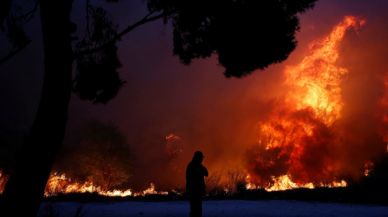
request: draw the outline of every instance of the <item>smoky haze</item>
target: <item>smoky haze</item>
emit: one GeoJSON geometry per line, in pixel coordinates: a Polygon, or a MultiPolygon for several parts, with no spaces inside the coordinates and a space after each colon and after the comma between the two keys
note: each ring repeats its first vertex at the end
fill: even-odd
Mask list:
{"type": "MultiPolygon", "coordinates": [[[[385,152],[387,144],[384,138],[386,126],[381,115],[381,101],[385,92],[384,80],[388,68],[385,60],[387,56],[386,41],[387,32],[382,31],[387,24],[382,21],[388,19],[384,16],[370,16],[355,14],[359,18],[367,19],[367,23],[357,31],[351,29],[347,31],[338,48],[340,58],[333,64],[339,68],[345,68],[349,72],[341,76],[340,91],[342,105],[341,116],[330,128],[314,119],[314,115],[308,109],[294,114],[299,119],[310,118],[315,124],[314,132],[316,141],[312,142],[306,141],[303,155],[299,160],[303,165],[304,169],[290,170],[290,156],[279,157],[279,153],[286,150],[279,149],[269,152],[259,147],[261,121],[265,120],[274,109],[273,103],[285,97],[291,86],[284,84],[284,65],[296,65],[309,53],[307,44],[328,35],[331,31],[344,17],[339,16],[326,24],[310,23],[306,25],[299,37],[300,45],[291,58],[283,64],[274,66],[263,72],[258,72],[246,79],[234,80],[222,80],[218,75],[221,70],[210,63],[215,60],[197,61],[192,69],[187,68],[188,71],[194,70],[188,77],[194,89],[178,85],[172,90],[157,86],[155,92],[168,94],[164,100],[157,98],[155,104],[160,115],[149,113],[154,119],[148,124],[144,124],[146,129],[138,138],[144,139],[138,144],[147,144],[133,149],[138,150],[137,156],[149,164],[140,163],[147,179],[146,183],[164,176],[166,170],[153,161],[163,159],[159,156],[166,142],[162,142],[163,136],[172,133],[181,138],[180,146],[183,151],[180,157],[184,169],[195,151],[200,150],[205,154],[204,164],[208,166],[211,172],[238,166],[246,170],[265,184],[275,176],[290,174],[293,181],[303,184],[310,182],[316,183],[338,181],[343,178],[356,180],[364,174],[364,166],[367,161],[372,161],[385,152]],[[257,164],[257,157],[261,157],[268,162],[275,162],[274,166],[264,169],[252,169],[252,161],[257,164]],[[180,95],[186,94],[186,100],[172,102],[176,107],[160,108],[174,100],[168,97],[185,97],[180,95]],[[158,136],[159,141],[154,140],[158,136]]],[[[184,183],[184,170],[183,173],[171,173],[170,181],[184,183]]]]}
{"type": "MultiPolygon", "coordinates": [[[[124,66],[120,71],[120,76],[127,82],[116,98],[106,105],[93,105],[89,102],[82,102],[73,94],[69,109],[69,122],[64,143],[70,145],[74,143],[84,122],[92,117],[116,123],[127,135],[133,154],[134,164],[133,175],[123,187],[142,188],[152,182],[167,189],[174,182],[183,183],[185,170],[195,151],[201,150],[205,157],[203,163],[209,170],[210,174],[221,169],[238,166],[248,169],[247,160],[255,159],[256,155],[250,156],[248,151],[257,149],[260,132],[260,121],[264,120],[273,108],[271,104],[275,99],[285,97],[289,87],[284,85],[282,77],[285,66],[298,64],[308,52],[308,43],[327,35],[347,14],[364,18],[368,21],[358,32],[346,34],[339,48],[339,58],[335,65],[349,70],[340,86],[344,105],[341,112],[342,117],[336,122],[336,141],[325,145],[325,152],[333,161],[338,173],[349,173],[354,177],[359,177],[366,160],[371,160],[386,150],[386,143],[376,128],[387,129],[381,119],[375,117],[379,110],[378,102],[384,95],[385,88],[383,80],[388,71],[388,25],[386,12],[388,5],[385,1],[348,1],[318,1],[314,9],[301,16],[301,31],[297,36],[299,43],[296,49],[284,63],[271,66],[264,71],[258,71],[245,78],[239,79],[226,79],[222,74],[223,68],[218,66],[215,57],[195,61],[189,66],[180,65],[178,57],[172,57],[172,29],[169,25],[165,27],[158,21],[148,25],[127,36],[118,44],[120,57],[124,66]],[[165,137],[171,134],[181,137],[178,145],[183,152],[179,156],[182,172],[175,172],[169,169],[169,158],[165,151],[167,141],[165,137]]],[[[7,123],[14,119],[23,119],[20,129],[24,130],[29,128],[37,107],[41,85],[41,81],[30,84],[31,79],[20,79],[15,75],[10,78],[0,78],[1,100],[10,102],[3,107],[2,117],[7,123]],[[11,102],[6,96],[6,90],[17,99],[11,102]],[[13,88],[7,88],[14,82],[13,88]]],[[[38,60],[43,63],[42,58],[37,60],[31,60],[15,71],[22,74],[31,66],[34,79],[42,78],[42,67],[33,67],[38,60]]],[[[274,173],[283,174],[288,168],[284,163],[265,174],[269,177],[274,173]]],[[[5,68],[11,74],[10,68],[22,59],[15,58],[5,68]]],[[[118,11],[116,20],[123,20],[128,14],[118,11]]],[[[134,5],[142,9],[133,13],[146,12],[145,5],[134,5]]],[[[310,158],[322,156],[322,149],[310,156],[310,158]]],[[[33,50],[27,50],[26,54],[31,54],[33,50]]]]}
{"type": "MultiPolygon", "coordinates": [[[[379,114],[381,107],[380,101],[384,96],[385,87],[383,80],[388,68],[385,60],[387,56],[386,37],[388,32],[384,31],[388,25],[383,21],[388,19],[381,12],[377,15],[363,14],[358,11],[352,14],[368,21],[359,31],[348,30],[338,47],[339,57],[334,66],[347,69],[348,73],[342,76],[340,85],[342,105],[341,116],[331,128],[318,123],[314,132],[321,141],[307,146],[304,155],[299,159],[305,166],[304,170],[289,171],[289,158],[277,158],[279,153],[266,154],[264,150],[260,151],[257,146],[260,138],[260,123],[274,109],[273,102],[285,96],[289,89],[282,78],[285,65],[297,65],[308,52],[308,43],[328,35],[331,31],[347,14],[341,13],[324,22],[313,22],[302,19],[302,31],[299,36],[300,43],[298,48],[284,64],[273,66],[263,72],[258,72],[246,79],[234,80],[223,80],[217,76],[221,70],[208,63],[213,60],[196,62],[192,70],[200,74],[201,81],[193,76],[190,81],[194,83],[195,90],[187,90],[186,87],[178,88],[175,93],[195,92],[195,97],[190,99],[189,108],[182,109],[187,105],[187,101],[182,101],[175,106],[176,113],[170,116],[156,115],[155,122],[151,125],[152,130],[161,132],[165,129],[165,135],[172,133],[181,137],[182,155],[184,167],[191,159],[192,153],[197,150],[202,150],[205,155],[204,164],[209,167],[209,171],[213,172],[230,167],[239,166],[260,177],[268,179],[272,176],[277,176],[289,173],[293,176],[293,181],[301,183],[312,182],[316,184],[323,182],[340,181],[341,178],[352,178],[357,180],[363,174],[365,163],[378,157],[386,151],[386,142],[381,131],[387,128],[379,114]],[[269,161],[276,158],[275,165],[268,170],[261,170],[255,171],[251,169],[249,161],[255,160],[259,156],[263,157],[267,155],[269,161]],[[322,168],[327,170],[328,164],[330,168],[329,174],[322,174],[322,168]],[[158,122],[165,117],[165,123],[158,122]],[[304,171],[309,175],[300,175],[304,171]]],[[[145,167],[142,171],[155,171],[147,174],[157,181],[158,177],[153,175],[163,170],[155,165],[145,167]]],[[[296,114],[300,118],[313,117],[307,109],[296,114]]],[[[184,174],[175,174],[172,180],[184,180],[184,174]]],[[[137,156],[153,155],[149,148],[137,156]]],[[[194,96],[188,93],[188,98],[194,96]]],[[[160,146],[165,145],[160,142],[160,146]]]]}

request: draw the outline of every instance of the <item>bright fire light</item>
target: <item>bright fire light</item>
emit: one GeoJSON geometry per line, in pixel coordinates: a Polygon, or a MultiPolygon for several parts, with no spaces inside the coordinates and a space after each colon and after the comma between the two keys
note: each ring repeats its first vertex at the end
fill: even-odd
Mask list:
{"type": "Polygon", "coordinates": [[[320,155],[318,151],[326,150],[331,138],[334,138],[335,127],[333,127],[333,123],[340,118],[343,105],[340,85],[344,74],[348,73],[347,69],[336,66],[335,64],[339,57],[338,47],[346,32],[350,29],[357,30],[367,22],[352,16],[346,16],[343,21],[333,28],[332,32],[327,36],[309,44],[310,53],[298,64],[293,66],[286,66],[283,73],[284,85],[289,88],[289,92],[285,95],[284,99],[278,98],[272,103],[272,112],[263,120],[259,122],[261,129],[260,145],[264,145],[267,153],[273,153],[274,157],[265,159],[260,154],[255,161],[254,165],[250,165],[256,178],[261,180],[261,171],[271,172],[271,168],[276,168],[276,159],[287,159],[277,164],[283,164],[288,170],[287,174],[272,177],[272,180],[268,180],[263,184],[273,183],[265,189],[269,191],[278,190],[284,190],[294,188],[313,188],[322,184],[317,184],[325,180],[326,186],[347,186],[345,181],[338,182],[333,171],[334,166],[330,158],[311,159],[310,154],[320,155]]]}
{"type": "Polygon", "coordinates": [[[82,184],[78,183],[72,183],[70,179],[66,178],[65,174],[59,175],[55,173],[49,178],[47,183],[44,196],[47,197],[56,195],[59,193],[67,194],[68,193],[83,193],[90,192],[88,193],[96,192],[100,195],[109,196],[118,196],[122,197],[131,196],[143,196],[153,194],[158,194],[167,195],[168,192],[159,191],[155,191],[155,186],[152,182],[149,188],[143,191],[133,193],[131,189],[125,191],[117,190],[108,191],[104,191],[99,187],[94,186],[92,182],[86,182],[82,184]]]}

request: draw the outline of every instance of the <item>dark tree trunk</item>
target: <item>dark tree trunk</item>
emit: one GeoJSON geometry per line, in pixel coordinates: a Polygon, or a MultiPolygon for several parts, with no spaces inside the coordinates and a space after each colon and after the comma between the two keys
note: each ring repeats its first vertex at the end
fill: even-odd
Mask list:
{"type": "Polygon", "coordinates": [[[1,1],[0,2],[0,26],[1,28],[5,20],[8,15],[12,5],[12,0],[3,0],[1,1]]]}
{"type": "Polygon", "coordinates": [[[71,91],[71,79],[72,55],[69,26],[72,0],[39,0],[40,7],[45,57],[44,66],[44,79],[42,93],[36,117],[28,137],[25,141],[15,161],[15,167],[8,182],[5,187],[0,205],[1,216],[37,216],[46,184],[49,177],[52,165],[63,140],[66,125],[68,117],[68,107],[71,91]]]}

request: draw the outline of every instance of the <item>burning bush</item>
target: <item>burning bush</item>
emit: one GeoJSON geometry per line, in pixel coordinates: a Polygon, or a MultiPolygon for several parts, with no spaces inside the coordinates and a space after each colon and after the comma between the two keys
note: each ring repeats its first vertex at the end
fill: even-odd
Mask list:
{"type": "Polygon", "coordinates": [[[112,124],[108,124],[94,120],[88,123],[85,132],[86,137],[80,144],[80,151],[82,159],[82,164],[84,168],[85,172],[89,174],[90,181],[102,187],[103,190],[107,190],[111,187],[120,185],[130,177],[130,171],[129,171],[131,163],[130,158],[131,154],[127,140],[125,135],[120,131],[118,127],[112,124]]]}
{"type": "Polygon", "coordinates": [[[209,177],[205,178],[206,188],[206,192],[209,194],[220,194],[218,193],[225,194],[223,193],[231,194],[244,190],[245,190],[245,186],[247,183],[247,179],[248,175],[245,170],[239,167],[229,167],[229,168],[217,171],[212,172],[209,177]]]}
{"type": "Polygon", "coordinates": [[[131,154],[126,136],[120,130],[116,125],[95,120],[92,120],[88,122],[83,130],[83,137],[75,147],[68,147],[64,146],[60,155],[57,159],[56,163],[53,168],[52,173],[57,173],[56,175],[66,174],[68,181],[75,182],[86,182],[93,183],[94,186],[99,186],[101,190],[106,191],[125,182],[131,175],[130,171],[131,165],[131,154]]]}

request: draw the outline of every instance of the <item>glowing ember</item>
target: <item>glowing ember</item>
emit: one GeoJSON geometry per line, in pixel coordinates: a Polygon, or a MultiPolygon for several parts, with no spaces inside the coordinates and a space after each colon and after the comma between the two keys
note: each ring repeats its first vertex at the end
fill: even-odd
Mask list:
{"type": "Polygon", "coordinates": [[[3,191],[3,188],[2,188],[4,181],[2,170],[0,170],[0,195],[3,191]]]}
{"type": "Polygon", "coordinates": [[[166,195],[169,193],[167,192],[161,192],[155,191],[155,186],[152,182],[150,185],[150,188],[147,189],[143,191],[143,195],[152,194],[159,194],[166,195]]]}
{"type": "Polygon", "coordinates": [[[248,163],[248,172],[255,178],[257,183],[269,191],[296,188],[311,188],[322,185],[329,186],[346,186],[345,182],[335,182],[339,167],[331,157],[329,145],[335,144],[335,121],[341,117],[342,102],[340,85],[342,75],[347,74],[348,70],[334,65],[339,57],[338,48],[347,30],[352,29],[357,30],[367,21],[358,19],[352,16],[347,16],[341,23],[334,27],[333,31],[327,36],[308,45],[311,52],[298,65],[286,67],[283,73],[285,86],[291,88],[284,98],[278,98],[272,102],[272,111],[260,122],[261,132],[259,143],[264,149],[256,150],[257,154],[250,157],[255,158],[248,163]]]}
{"type": "Polygon", "coordinates": [[[373,170],[374,163],[370,161],[366,161],[368,162],[365,162],[364,169],[365,169],[364,174],[365,176],[369,176],[371,171],[373,170]]]}

